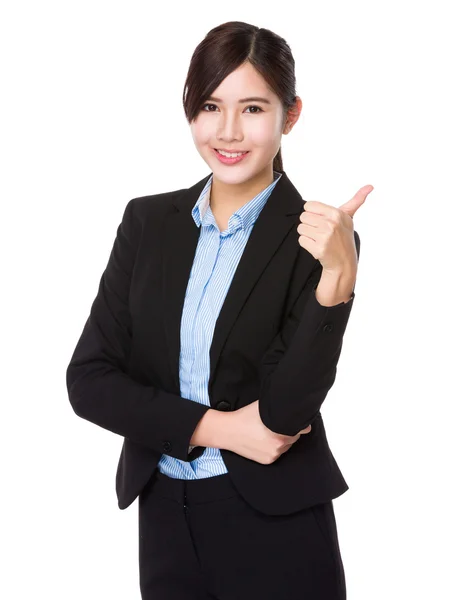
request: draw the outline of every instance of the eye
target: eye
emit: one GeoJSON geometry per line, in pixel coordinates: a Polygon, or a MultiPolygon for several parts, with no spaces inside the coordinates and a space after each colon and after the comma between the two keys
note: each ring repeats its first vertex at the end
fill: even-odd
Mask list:
{"type": "MultiPolygon", "coordinates": [[[[216,112],[212,110],[205,110],[205,107],[218,107],[214,104],[207,103],[202,106],[202,110],[204,110],[207,112],[216,112]]],[[[256,111],[263,112],[263,110],[259,107],[254,105],[251,105],[245,108],[254,108],[258,110],[256,111]]],[[[253,112],[249,114],[258,114],[257,112],[253,112]]]]}
{"type": "MultiPolygon", "coordinates": [[[[249,108],[254,108],[258,110],[259,112],[263,112],[263,111],[260,107],[253,105],[246,107],[249,108]]],[[[258,114],[256,113],[251,113],[254,114],[258,114]]]]}
{"type": "MultiPolygon", "coordinates": [[[[207,103],[202,106],[202,110],[205,110],[205,107],[210,106],[216,107],[215,106],[214,104],[209,104],[207,103]]],[[[207,110],[206,112],[213,112],[215,111],[211,111],[207,110]]]]}

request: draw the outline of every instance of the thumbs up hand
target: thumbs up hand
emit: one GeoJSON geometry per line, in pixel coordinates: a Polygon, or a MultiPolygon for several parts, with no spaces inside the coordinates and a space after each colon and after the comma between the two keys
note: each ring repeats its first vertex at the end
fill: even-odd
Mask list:
{"type": "Polygon", "coordinates": [[[365,200],[368,194],[374,189],[372,185],[365,185],[348,201],[338,208],[316,201],[306,201],[300,217],[301,222],[296,230],[300,234],[298,242],[304,248],[316,259],[322,264],[324,273],[341,273],[347,270],[351,273],[357,273],[357,255],[354,237],[354,229],[353,216],[365,200]]]}

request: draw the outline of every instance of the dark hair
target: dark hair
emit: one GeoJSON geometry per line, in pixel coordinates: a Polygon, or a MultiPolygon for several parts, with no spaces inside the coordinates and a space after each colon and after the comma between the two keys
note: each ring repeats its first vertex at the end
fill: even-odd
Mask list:
{"type": "MultiPolygon", "coordinates": [[[[285,120],[288,109],[294,105],[296,99],[295,64],[290,47],[283,38],[269,30],[239,21],[230,21],[211,29],[196,48],[192,56],[184,87],[183,106],[187,120],[190,124],[198,115],[204,102],[228,75],[247,61],[260,73],[270,88],[279,98],[283,106],[285,120]]],[[[283,165],[281,147],[274,158],[273,169],[282,173],[283,165]]]]}

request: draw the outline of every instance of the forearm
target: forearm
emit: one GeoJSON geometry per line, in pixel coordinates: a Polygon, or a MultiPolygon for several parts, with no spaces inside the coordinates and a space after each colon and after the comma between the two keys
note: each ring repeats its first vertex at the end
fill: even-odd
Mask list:
{"type": "Polygon", "coordinates": [[[320,290],[320,300],[309,282],[306,289],[307,302],[303,294],[294,309],[286,327],[287,333],[283,331],[278,335],[271,348],[263,358],[261,366],[261,387],[259,397],[259,404],[261,420],[272,431],[286,435],[294,435],[313,421],[335,379],[337,366],[341,351],[343,338],[355,296],[353,288],[349,285],[351,295],[342,299],[337,296],[340,288],[329,280],[331,286],[331,296],[327,295],[329,291],[326,283],[320,290]],[[295,330],[290,337],[289,325],[295,330]],[[277,361],[276,369],[273,365],[277,361]]]}
{"type": "Polygon", "coordinates": [[[303,291],[294,305],[281,330],[262,359],[260,367],[261,389],[259,395],[259,406],[261,419],[266,426],[273,431],[287,435],[294,435],[313,422],[335,380],[338,361],[341,353],[343,338],[355,297],[354,289],[360,252],[360,237],[354,230],[354,237],[358,262],[346,264],[339,275],[324,269],[316,270],[308,280],[303,291]]]}
{"type": "Polygon", "coordinates": [[[208,409],[195,429],[190,442],[190,446],[197,446],[219,448],[223,448],[227,430],[229,426],[229,420],[231,413],[224,412],[214,409],[208,409]]]}

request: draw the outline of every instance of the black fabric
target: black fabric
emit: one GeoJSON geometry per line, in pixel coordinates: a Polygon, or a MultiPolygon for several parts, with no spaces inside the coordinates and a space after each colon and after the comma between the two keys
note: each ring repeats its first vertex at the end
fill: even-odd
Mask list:
{"type": "Polygon", "coordinates": [[[154,600],[161,598],[168,600],[286,600],[346,600],[345,576],[339,546],[332,500],[285,516],[270,516],[258,511],[244,501],[226,474],[204,479],[188,480],[173,479],[157,471],[139,496],[139,563],[140,587],[143,600],[154,600]]]}

